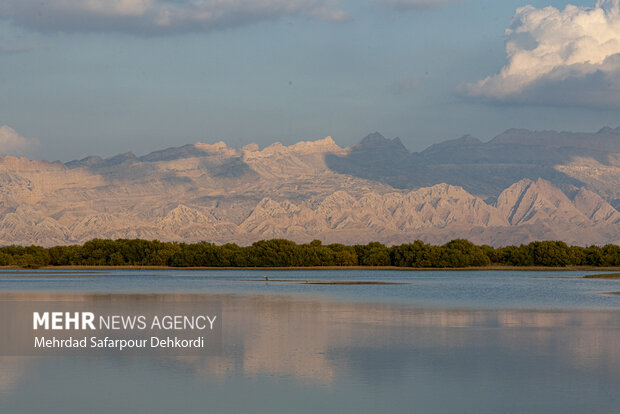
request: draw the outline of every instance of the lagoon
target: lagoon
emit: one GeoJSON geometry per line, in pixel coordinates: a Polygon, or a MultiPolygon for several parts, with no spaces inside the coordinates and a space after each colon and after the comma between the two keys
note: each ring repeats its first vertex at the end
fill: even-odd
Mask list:
{"type": "Polygon", "coordinates": [[[620,290],[620,281],[581,279],[587,272],[338,271],[102,271],[68,271],[51,274],[45,271],[21,271],[0,276],[0,296],[5,300],[42,300],[123,301],[135,305],[143,295],[174,301],[197,295],[221,304],[222,326],[221,351],[209,356],[136,356],[0,357],[0,412],[15,413],[226,412],[367,413],[616,413],[620,386],[620,296],[606,294],[620,290]],[[305,285],[305,279],[332,281],[391,281],[400,285],[305,285]]]}
{"type": "Polygon", "coordinates": [[[111,293],[207,293],[280,295],[336,301],[384,302],[422,307],[487,309],[565,309],[576,308],[583,309],[620,308],[620,298],[609,294],[620,291],[618,280],[608,279],[583,279],[585,275],[600,274],[600,271],[477,271],[433,270],[427,271],[337,270],[169,270],[13,270],[0,273],[0,291],[94,292],[111,293]],[[306,284],[306,279],[310,282],[322,281],[341,282],[386,282],[394,284],[306,284]]]}

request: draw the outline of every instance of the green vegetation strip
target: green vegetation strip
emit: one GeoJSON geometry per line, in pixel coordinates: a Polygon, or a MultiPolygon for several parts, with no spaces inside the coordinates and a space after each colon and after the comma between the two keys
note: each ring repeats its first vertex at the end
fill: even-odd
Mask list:
{"type": "Polygon", "coordinates": [[[440,246],[428,244],[421,241],[393,246],[386,246],[375,241],[364,245],[322,244],[318,239],[304,245],[281,239],[258,241],[249,246],[239,246],[235,244],[218,245],[207,242],[189,244],[185,243],[122,239],[114,240],[95,239],[79,245],[45,248],[37,246],[10,246],[0,247],[0,266],[15,266],[27,268],[35,268],[53,266],[107,266],[120,268],[130,266],[152,266],[186,268],[194,267],[231,268],[336,268],[359,266],[374,268],[387,267],[422,269],[487,268],[492,266],[537,267],[543,268],[590,267],[620,267],[620,246],[612,244],[586,247],[570,246],[560,241],[540,241],[518,246],[494,247],[486,245],[476,245],[464,239],[457,239],[440,246]]]}

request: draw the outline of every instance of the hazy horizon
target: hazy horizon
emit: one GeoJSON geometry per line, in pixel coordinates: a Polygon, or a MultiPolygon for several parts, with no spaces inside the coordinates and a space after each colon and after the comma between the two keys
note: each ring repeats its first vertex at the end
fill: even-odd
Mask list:
{"type": "Polygon", "coordinates": [[[286,144],[332,136],[341,147],[353,145],[370,132],[379,131],[388,138],[399,137],[410,151],[419,151],[435,143],[469,134],[486,141],[507,129],[595,131],[604,126],[616,126],[620,99],[620,16],[618,0],[525,1],[403,0],[308,0],[255,2],[240,0],[213,2],[154,0],[36,2],[32,0],[7,0],[0,9],[0,88],[0,152],[24,155],[32,158],[67,161],[93,155],[108,156],[131,151],[137,154],[190,143],[224,141],[234,148],[254,142],[263,147],[277,141],[286,144]]]}
{"type": "MultiPolygon", "coordinates": [[[[610,125],[604,125],[599,128],[590,131],[582,130],[529,130],[525,128],[512,127],[501,131],[494,135],[487,137],[481,137],[469,133],[465,133],[433,142],[416,150],[411,149],[400,137],[392,137],[386,136],[380,131],[370,131],[347,145],[340,143],[338,139],[331,135],[321,137],[279,140],[267,141],[260,143],[253,141],[235,144],[228,142],[224,139],[198,140],[192,142],[178,143],[174,145],[169,145],[164,142],[161,147],[145,148],[140,152],[131,150],[116,152],[111,150],[105,153],[89,153],[77,158],[71,158],[55,159],[45,158],[45,154],[40,152],[40,140],[31,140],[37,147],[29,153],[0,153],[0,157],[7,155],[26,158],[35,161],[60,162],[64,164],[85,159],[91,157],[100,157],[104,159],[131,153],[138,158],[156,152],[200,143],[210,145],[217,144],[223,142],[227,148],[236,149],[256,145],[259,152],[275,144],[280,144],[284,146],[291,146],[303,142],[315,142],[330,138],[334,141],[336,145],[344,149],[350,148],[360,143],[368,136],[378,134],[388,140],[400,140],[406,150],[410,153],[420,153],[434,145],[470,136],[479,139],[482,143],[486,143],[507,132],[514,130],[524,130],[537,133],[553,132],[575,134],[594,134],[605,128],[620,128],[620,126],[610,125]]],[[[12,128],[0,125],[0,138],[17,134],[12,128]]]]}

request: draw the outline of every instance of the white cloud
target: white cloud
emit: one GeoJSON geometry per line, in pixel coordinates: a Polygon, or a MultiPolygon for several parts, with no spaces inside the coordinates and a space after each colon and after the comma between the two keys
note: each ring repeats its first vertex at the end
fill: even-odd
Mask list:
{"type": "Polygon", "coordinates": [[[398,10],[404,11],[411,10],[418,10],[429,9],[451,3],[454,3],[458,0],[385,0],[385,2],[393,7],[398,10]]]}
{"type": "Polygon", "coordinates": [[[4,4],[0,9],[0,16],[15,23],[40,30],[85,31],[111,31],[128,32],[142,35],[204,31],[240,26],[258,22],[296,16],[329,21],[340,21],[349,19],[347,14],[337,7],[340,0],[53,0],[42,2],[38,0],[3,0],[4,4]]]}
{"type": "Polygon", "coordinates": [[[40,142],[36,139],[31,139],[20,136],[15,130],[8,126],[4,125],[0,127],[0,155],[13,155],[20,156],[30,154],[38,148],[40,142]]]}
{"type": "Polygon", "coordinates": [[[620,0],[598,0],[594,7],[579,7],[568,4],[563,11],[552,7],[537,9],[530,5],[517,9],[510,28],[505,31],[508,38],[506,45],[506,62],[497,75],[490,76],[477,82],[464,85],[464,91],[470,96],[492,101],[541,104],[563,106],[581,106],[603,108],[620,108],[620,0]]]}

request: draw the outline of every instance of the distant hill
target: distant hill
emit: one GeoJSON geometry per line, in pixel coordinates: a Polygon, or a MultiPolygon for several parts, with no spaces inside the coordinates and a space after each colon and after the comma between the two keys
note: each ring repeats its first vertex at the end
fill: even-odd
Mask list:
{"type": "Polygon", "coordinates": [[[397,140],[389,140],[375,133],[369,136],[353,147],[346,156],[332,155],[327,156],[327,164],[333,171],[382,182],[401,189],[421,188],[441,183],[447,183],[460,186],[475,195],[493,200],[508,186],[524,178],[535,179],[542,178],[570,193],[579,187],[587,186],[616,205],[620,198],[620,149],[620,129],[603,128],[596,133],[581,133],[546,131],[534,131],[511,129],[485,143],[474,137],[467,135],[461,138],[436,144],[419,153],[411,153],[397,140]]]}
{"type": "Polygon", "coordinates": [[[409,242],[418,239],[440,244],[455,238],[467,238],[475,242],[501,245],[557,238],[574,245],[620,243],[620,214],[616,208],[620,197],[620,129],[605,128],[594,134],[510,130],[485,143],[471,136],[436,144],[419,153],[410,153],[399,139],[389,140],[375,132],[351,148],[341,148],[330,138],[287,146],[277,143],[260,150],[256,144],[231,149],[224,143],[198,143],[157,151],[140,157],[128,152],[106,159],[93,156],[63,164],[8,156],[0,157],[0,244],[36,244],[47,245],[78,243],[94,238],[137,238],[192,242],[201,240],[247,244],[267,238],[285,238],[304,243],[313,239],[351,244],[378,241],[389,244],[409,242]]]}

